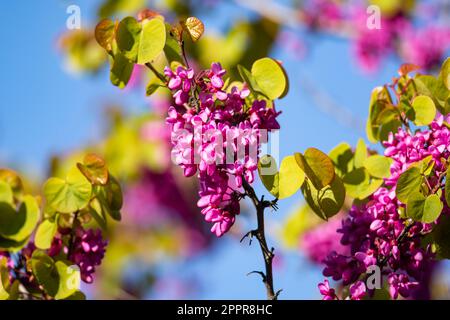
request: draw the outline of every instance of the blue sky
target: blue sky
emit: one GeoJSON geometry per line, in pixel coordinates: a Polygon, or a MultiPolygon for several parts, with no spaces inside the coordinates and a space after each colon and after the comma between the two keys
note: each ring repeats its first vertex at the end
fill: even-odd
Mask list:
{"type": "MultiPolygon", "coordinates": [[[[64,71],[63,60],[56,47],[56,40],[59,34],[64,31],[67,17],[66,9],[69,4],[80,5],[83,24],[93,23],[97,1],[0,1],[0,37],[2,44],[0,59],[2,66],[0,81],[0,165],[8,165],[42,177],[48,159],[52,154],[64,152],[96,140],[101,136],[101,111],[105,101],[131,101],[134,109],[146,108],[145,101],[134,96],[128,97],[109,83],[107,72],[103,72],[95,77],[76,77],[64,71]]],[[[386,83],[395,75],[399,62],[391,59],[386,62],[378,73],[371,76],[364,75],[355,65],[348,42],[323,36],[308,39],[307,43],[310,54],[302,60],[295,60],[291,54],[280,48],[275,48],[271,56],[284,62],[290,78],[290,94],[278,103],[277,108],[284,113],[279,117],[282,128],[280,136],[281,157],[313,146],[327,151],[342,141],[347,141],[354,145],[359,136],[365,137],[364,133],[336,122],[334,115],[324,114],[306,94],[304,87],[306,80],[319,86],[320,90],[328,93],[335,103],[349,110],[354,116],[364,120],[367,115],[369,96],[373,87],[386,83]]],[[[249,247],[226,237],[216,253],[183,264],[185,274],[201,275],[203,289],[197,298],[245,298],[249,299],[264,298],[264,288],[259,278],[245,276],[248,271],[262,269],[262,259],[257,245],[249,247]]],[[[284,269],[275,271],[276,287],[283,288],[282,299],[312,299],[318,297],[316,284],[323,279],[318,269],[310,265],[295,253],[284,255],[284,269]]],[[[249,15],[246,11],[233,5],[224,5],[219,8],[220,15],[204,16],[206,29],[219,29],[228,23],[230,17],[249,15]]],[[[299,194],[292,198],[281,202],[279,212],[269,216],[269,228],[282,220],[295,204],[302,200],[299,194]]],[[[164,267],[161,273],[169,274],[180,269],[180,264],[164,267]]],[[[256,188],[259,194],[265,192],[259,183],[256,188]]],[[[279,247],[273,238],[269,241],[279,247]]]]}

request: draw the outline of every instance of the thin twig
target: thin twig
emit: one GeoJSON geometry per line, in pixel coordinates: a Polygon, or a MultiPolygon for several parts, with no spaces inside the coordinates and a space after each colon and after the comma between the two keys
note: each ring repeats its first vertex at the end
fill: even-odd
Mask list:
{"type": "Polygon", "coordinates": [[[255,207],[257,216],[257,229],[249,232],[242,238],[241,242],[247,237],[254,237],[258,240],[264,260],[265,266],[265,272],[259,271],[254,271],[248,274],[256,273],[260,274],[266,287],[267,297],[270,300],[276,300],[281,291],[274,292],[273,280],[272,263],[274,256],[274,249],[271,247],[270,251],[266,241],[265,232],[264,212],[266,208],[276,205],[276,200],[272,202],[270,201],[265,201],[263,197],[259,200],[254,190],[244,178],[243,182],[243,186],[247,196],[251,199],[255,207]]]}

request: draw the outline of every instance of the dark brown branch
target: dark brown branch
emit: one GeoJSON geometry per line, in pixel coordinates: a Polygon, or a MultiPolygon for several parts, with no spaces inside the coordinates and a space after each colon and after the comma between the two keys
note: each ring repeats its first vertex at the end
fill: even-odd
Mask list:
{"type": "Polygon", "coordinates": [[[254,271],[249,274],[256,273],[261,275],[267,291],[267,298],[270,300],[276,300],[280,292],[274,292],[272,264],[274,256],[274,248],[269,249],[266,241],[265,232],[264,212],[266,208],[276,206],[276,201],[265,201],[263,196],[260,201],[254,190],[244,178],[243,182],[243,186],[247,196],[251,199],[255,207],[257,216],[257,229],[249,232],[240,240],[243,241],[247,237],[254,237],[258,240],[264,260],[265,266],[265,272],[258,271],[254,271]]]}

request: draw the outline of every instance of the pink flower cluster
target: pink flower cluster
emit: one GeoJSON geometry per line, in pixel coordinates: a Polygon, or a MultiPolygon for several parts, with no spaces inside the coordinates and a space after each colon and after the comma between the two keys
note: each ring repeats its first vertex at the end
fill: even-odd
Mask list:
{"type": "Polygon", "coordinates": [[[426,24],[422,26],[415,25],[409,16],[399,13],[391,17],[382,16],[380,20],[380,28],[369,29],[367,26],[367,15],[365,10],[356,10],[351,19],[355,25],[357,30],[354,45],[354,51],[358,62],[365,71],[371,72],[379,68],[380,63],[382,59],[388,57],[390,54],[397,53],[403,61],[417,65],[426,70],[430,70],[440,65],[446,52],[450,47],[450,28],[447,26],[442,26],[431,24],[426,24]]]}
{"type": "MultiPolygon", "coordinates": [[[[48,251],[49,256],[56,256],[62,252],[69,255],[68,259],[76,264],[80,269],[81,278],[85,283],[93,283],[93,274],[95,271],[95,267],[100,265],[106,251],[107,241],[104,241],[100,230],[95,231],[91,229],[86,230],[80,227],[75,230],[75,235],[71,247],[70,254],[69,252],[69,248],[63,244],[62,235],[58,234],[53,240],[52,244],[48,251]]],[[[66,230],[59,230],[66,234],[71,231],[68,229],[66,230]]]]}
{"type": "Polygon", "coordinates": [[[442,59],[450,48],[450,27],[435,26],[431,25],[419,30],[415,30],[410,28],[403,32],[403,40],[401,44],[401,51],[405,61],[410,62],[422,67],[427,70],[431,70],[435,67],[441,65],[442,59]]]}
{"type": "Polygon", "coordinates": [[[325,259],[330,252],[334,251],[344,255],[349,254],[349,248],[346,246],[341,244],[340,241],[341,235],[335,231],[341,226],[342,215],[334,217],[326,223],[323,223],[312,229],[304,233],[301,239],[300,247],[309,259],[313,262],[319,264],[325,259]]]}
{"type": "Polygon", "coordinates": [[[380,20],[380,28],[373,28],[369,29],[367,25],[367,15],[365,10],[355,10],[351,20],[355,24],[356,36],[353,45],[353,49],[358,62],[362,69],[368,72],[371,72],[379,68],[380,63],[382,59],[395,52],[395,46],[396,42],[400,37],[403,30],[410,27],[410,21],[405,17],[401,15],[390,17],[386,17],[382,16],[380,20]]]}
{"type": "Polygon", "coordinates": [[[344,2],[330,0],[304,0],[301,12],[305,24],[313,30],[335,31],[340,30],[351,39],[354,54],[359,65],[365,72],[372,72],[379,69],[381,61],[390,55],[395,54],[400,57],[402,61],[420,66],[426,70],[430,70],[441,64],[446,52],[450,47],[450,27],[444,23],[440,25],[436,16],[429,16],[430,11],[443,11],[439,4],[430,4],[430,8],[426,9],[422,6],[417,6],[413,15],[401,9],[389,15],[381,13],[379,27],[374,27],[376,18],[373,14],[367,12],[367,0],[344,2]]]}
{"type": "Polygon", "coordinates": [[[229,91],[225,90],[223,77],[226,72],[219,63],[213,63],[210,69],[195,74],[193,70],[179,66],[174,72],[166,66],[165,75],[169,78],[168,87],[173,91],[174,105],[168,109],[167,123],[171,125],[172,133],[172,158],[176,164],[182,167],[186,177],[197,174],[200,181],[200,187],[198,204],[206,221],[213,223],[211,231],[219,237],[228,231],[235,222],[235,217],[240,211],[239,201],[241,196],[240,190],[244,179],[249,183],[254,182],[260,144],[267,139],[267,130],[280,129],[276,118],[279,113],[273,108],[266,108],[266,102],[255,100],[250,106],[246,100],[250,93],[249,89],[245,86],[241,89],[234,87],[229,91]]]}
{"type": "Polygon", "coordinates": [[[305,2],[305,7],[303,8],[303,12],[305,19],[306,24],[311,28],[324,27],[332,27],[336,24],[343,19],[343,11],[339,3],[335,1],[325,0],[310,0],[305,2]]]}
{"type": "MultiPolygon", "coordinates": [[[[385,181],[387,186],[395,186],[399,176],[403,172],[413,163],[432,155],[434,162],[434,170],[437,176],[445,169],[442,159],[447,159],[450,152],[450,130],[444,125],[444,121],[448,123],[450,120],[450,115],[446,117],[439,115],[430,125],[431,130],[419,131],[412,135],[401,129],[394,135],[390,135],[388,139],[382,144],[386,147],[384,155],[391,158],[395,161],[391,167],[391,177],[385,181]]],[[[431,183],[436,185],[437,181],[432,180],[431,183]]]]}
{"type": "Polygon", "coordinates": [[[100,230],[93,231],[92,229],[87,230],[81,229],[77,229],[76,236],[73,244],[73,248],[70,259],[79,266],[82,280],[87,283],[93,283],[93,274],[95,271],[95,267],[100,265],[106,250],[107,242],[103,240],[102,235],[100,230]]]}
{"type": "MultiPolygon", "coordinates": [[[[385,181],[386,186],[377,190],[366,204],[352,207],[347,218],[343,219],[341,228],[337,231],[342,234],[341,244],[350,247],[350,254],[346,255],[332,251],[325,260],[324,276],[329,277],[336,281],[342,281],[342,285],[350,285],[350,299],[358,299],[371,292],[366,287],[359,283],[364,277],[368,267],[372,265],[379,265],[387,277],[390,295],[394,299],[401,297],[426,298],[427,293],[426,288],[435,262],[434,255],[431,251],[430,246],[425,247],[421,246],[421,237],[431,231],[431,225],[415,222],[405,231],[406,226],[399,214],[399,208],[406,206],[396,198],[395,189],[399,175],[407,169],[413,163],[432,155],[434,163],[434,176],[428,180],[432,187],[441,182],[436,179],[444,170],[444,163],[450,154],[450,130],[443,124],[444,116],[438,116],[430,126],[430,130],[421,131],[411,134],[401,128],[384,143],[386,149],[384,154],[394,160],[391,169],[392,176],[385,181]],[[353,294],[352,290],[358,283],[358,294],[353,294]],[[405,236],[400,243],[400,235],[405,232],[405,236]]],[[[322,283],[318,287],[327,300],[333,295],[326,288],[326,283],[322,283]]],[[[450,210],[445,204],[443,214],[449,214],[450,210]]]]}

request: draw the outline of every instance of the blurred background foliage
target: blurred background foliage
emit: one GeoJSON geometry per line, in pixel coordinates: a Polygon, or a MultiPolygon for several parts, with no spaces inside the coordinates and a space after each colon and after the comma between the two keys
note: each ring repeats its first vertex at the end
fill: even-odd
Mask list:
{"type": "MultiPolygon", "coordinates": [[[[193,180],[183,178],[180,170],[173,166],[170,160],[169,132],[164,120],[170,101],[168,93],[162,88],[149,98],[142,99],[148,84],[154,82],[153,75],[143,68],[135,67],[129,84],[118,101],[101,96],[89,108],[101,113],[96,128],[101,134],[89,144],[56,153],[50,161],[48,175],[56,175],[80,160],[88,152],[94,152],[104,157],[110,169],[122,184],[125,197],[122,223],[110,222],[107,236],[110,240],[105,259],[96,276],[94,284],[87,287],[88,297],[132,299],[151,298],[197,298],[220,297],[210,294],[212,285],[224,285],[225,298],[239,297],[258,298],[254,293],[263,290],[259,279],[244,277],[259,258],[257,251],[244,249],[246,260],[221,261],[243,256],[224,254],[230,241],[238,243],[242,235],[251,228],[247,219],[240,219],[226,239],[213,239],[196,206],[197,187],[193,180]],[[227,278],[236,274],[240,276],[227,285],[227,278]],[[248,285],[251,289],[239,289],[248,285]],[[145,107],[136,108],[136,103],[145,107]]],[[[56,46],[64,62],[65,70],[82,79],[99,76],[101,82],[112,87],[107,81],[108,57],[94,39],[94,26],[102,18],[119,19],[129,15],[136,16],[140,10],[147,8],[162,13],[172,23],[189,16],[199,16],[205,23],[206,33],[195,45],[188,43],[189,60],[196,69],[209,67],[211,62],[218,61],[234,74],[238,63],[249,68],[254,60],[266,56],[285,57],[290,80],[303,86],[294,85],[291,94],[294,98],[285,102],[283,108],[297,108],[298,94],[305,95],[310,99],[306,108],[318,108],[320,117],[327,116],[330,124],[339,124],[344,131],[353,133],[343,135],[324,145],[325,149],[344,139],[362,135],[360,115],[364,114],[369,98],[368,93],[375,82],[363,80],[374,75],[361,71],[354,76],[353,87],[359,81],[364,82],[360,101],[366,101],[358,114],[334,101],[333,95],[346,86],[346,75],[337,65],[335,70],[329,67],[340,62],[331,51],[319,55],[322,60],[326,56],[330,64],[316,65],[317,78],[288,67],[308,63],[323,43],[331,38],[346,42],[350,47],[367,36],[358,32],[357,19],[348,18],[355,8],[364,10],[369,4],[380,5],[383,19],[390,20],[402,16],[420,29],[438,25],[443,28],[445,37],[449,36],[448,3],[444,1],[389,1],[385,0],[357,1],[317,0],[313,1],[193,0],[98,0],[88,5],[80,4],[84,28],[77,30],[68,30],[61,24],[56,46]],[[341,82],[332,93],[326,92],[326,86],[314,81],[326,77],[333,78],[337,75],[341,82]]],[[[305,206],[295,202],[284,206],[270,221],[268,228],[271,237],[277,240],[277,254],[275,280],[280,273],[286,273],[281,287],[289,281],[291,287],[304,287],[284,298],[317,298],[318,294],[315,285],[320,277],[320,270],[315,265],[314,249],[304,245],[304,239],[310,233],[323,227],[320,220],[305,206]],[[299,267],[298,261],[302,261],[309,267],[299,267]]],[[[377,58],[377,68],[369,68],[372,73],[383,73],[376,80],[389,81],[389,73],[407,57],[400,35],[392,44],[384,42],[378,46],[393,46],[388,54],[376,47],[364,48],[377,58]],[[383,74],[384,62],[389,70],[383,74]]],[[[289,136],[289,145],[298,149],[330,137],[311,132],[312,137],[302,135],[292,126],[284,137],[289,136]]],[[[442,47],[422,49],[428,52],[436,51],[424,67],[432,71],[448,50],[448,38],[443,38],[442,47]]],[[[435,297],[447,297],[448,293],[445,282],[436,281],[433,291],[435,297]]],[[[31,190],[36,180],[44,177],[31,170],[27,184],[31,190]]],[[[359,89],[352,87],[341,101],[352,101],[351,92],[359,89]]],[[[353,50],[349,50],[350,61],[361,59],[353,50]]],[[[72,2],[59,1],[61,11],[72,2]]],[[[339,239],[327,239],[331,247],[339,239]]],[[[11,166],[11,161],[3,161],[0,166],[11,166]]],[[[331,219],[338,222],[343,213],[331,219]]],[[[157,67],[163,68],[165,62],[161,60],[157,67]]],[[[14,167],[21,169],[21,163],[14,163],[14,167]]],[[[300,125],[304,121],[300,116],[297,121],[300,125]]],[[[243,215],[253,214],[244,209],[243,215]]],[[[438,272],[437,277],[446,276],[438,272]]]]}

